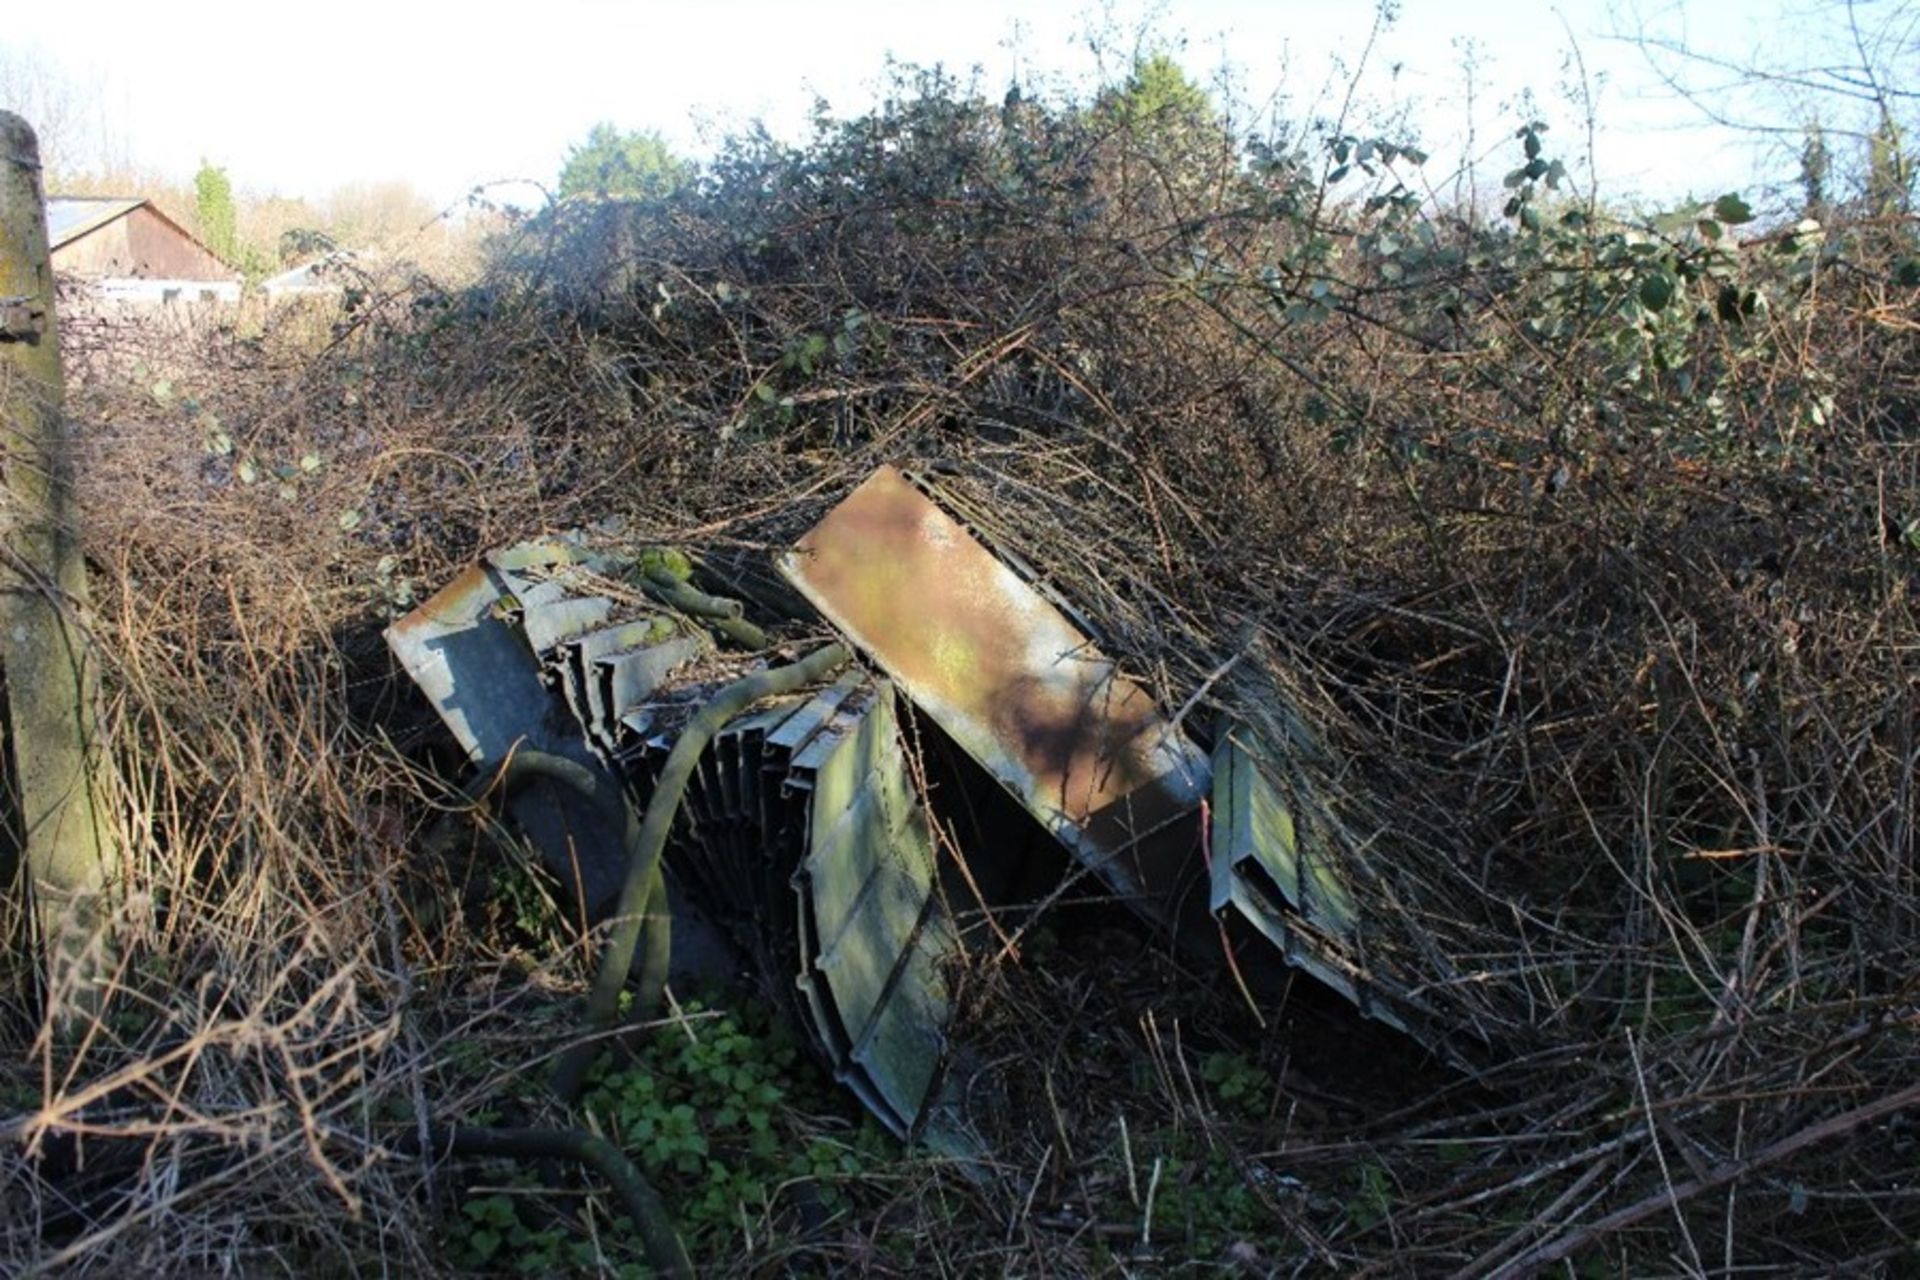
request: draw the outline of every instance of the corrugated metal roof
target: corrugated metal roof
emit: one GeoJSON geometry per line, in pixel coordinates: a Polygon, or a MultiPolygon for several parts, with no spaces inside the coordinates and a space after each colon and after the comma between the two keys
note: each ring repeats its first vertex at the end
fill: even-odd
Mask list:
{"type": "Polygon", "coordinates": [[[50,250],[57,249],[81,236],[134,210],[147,202],[141,198],[113,197],[50,197],[46,202],[50,250]]]}

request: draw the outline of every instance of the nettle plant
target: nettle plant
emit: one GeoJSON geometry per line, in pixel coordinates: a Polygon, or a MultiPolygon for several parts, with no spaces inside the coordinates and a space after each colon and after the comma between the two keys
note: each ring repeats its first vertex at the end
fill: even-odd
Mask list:
{"type": "Polygon", "coordinates": [[[603,1075],[585,1102],[595,1123],[632,1155],[675,1205],[676,1221],[695,1255],[728,1239],[753,1235],[753,1224],[778,1219],[783,1195],[798,1194],[829,1211],[843,1204],[849,1183],[887,1157],[894,1143],[868,1119],[841,1136],[802,1131],[800,1117],[839,1110],[839,1100],[785,1030],[761,1014],[726,1013],[703,1018],[699,1002],[688,1002],[674,1026],[661,1028],[648,1040],[632,1065],[603,1075]]]}
{"type": "MultiPolygon", "coordinates": [[[[633,1158],[666,1200],[689,1252],[703,1267],[723,1262],[793,1226],[797,1212],[823,1217],[848,1207],[858,1181],[897,1155],[897,1146],[872,1120],[837,1124],[843,1104],[786,1032],[760,1011],[710,1013],[699,1001],[687,1001],[674,1023],[655,1030],[629,1065],[614,1069],[602,1065],[583,1101],[589,1123],[633,1158]]],[[[647,1274],[639,1259],[621,1252],[634,1233],[566,1219],[544,1208],[529,1188],[471,1196],[462,1206],[455,1247],[463,1264],[533,1275],[562,1273],[647,1274]]]]}

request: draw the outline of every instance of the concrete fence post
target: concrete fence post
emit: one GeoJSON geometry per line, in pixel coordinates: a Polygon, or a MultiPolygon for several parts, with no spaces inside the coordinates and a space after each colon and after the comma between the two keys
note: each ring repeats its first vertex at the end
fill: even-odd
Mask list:
{"type": "Polygon", "coordinates": [[[97,701],[97,665],[89,631],[86,574],[75,525],[71,455],[37,140],[28,123],[12,113],[0,112],[0,469],[4,475],[4,508],[0,510],[0,669],[4,669],[14,771],[36,927],[47,960],[49,1004],[92,1006],[91,980],[104,957],[106,901],[114,861],[103,800],[101,735],[97,701]]]}

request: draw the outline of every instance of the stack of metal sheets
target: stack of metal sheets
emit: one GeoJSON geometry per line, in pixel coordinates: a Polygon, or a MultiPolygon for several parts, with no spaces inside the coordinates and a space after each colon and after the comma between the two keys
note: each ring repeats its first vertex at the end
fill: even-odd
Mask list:
{"type": "MultiPolygon", "coordinates": [[[[568,583],[570,572],[608,568],[571,543],[545,540],[492,552],[387,632],[389,646],[478,768],[498,768],[515,750],[534,749],[564,758],[609,781],[622,780],[617,753],[646,721],[648,699],[675,668],[711,650],[711,639],[664,616],[621,607],[605,595],[575,593],[568,583]]],[[[602,813],[552,782],[538,781],[515,792],[506,806],[557,879],[591,915],[602,914],[618,896],[622,875],[621,833],[602,813]]]]}
{"type": "MultiPolygon", "coordinates": [[[[813,694],[770,700],[723,726],[699,760],[668,841],[668,869],[725,931],[736,952],[800,1022],[819,1055],[875,1115],[902,1137],[923,1131],[944,1061],[950,1006],[943,969],[958,944],[940,901],[928,823],[903,753],[893,686],[856,670],[813,694]]],[[[647,803],[682,720],[715,686],[684,678],[686,667],[713,649],[704,630],[663,612],[623,610],[605,595],[572,594],[571,571],[586,566],[586,554],[566,543],[536,543],[494,553],[389,631],[389,643],[478,766],[496,765],[519,747],[561,755],[622,784],[636,807],[647,803]]],[[[555,876],[598,915],[611,906],[624,872],[624,852],[599,816],[559,789],[536,785],[514,795],[509,807],[555,876]]]]}
{"type": "MultiPolygon", "coordinates": [[[[1414,976],[1369,955],[1352,856],[1366,842],[1324,827],[1326,805],[1289,805],[1287,758],[1233,724],[1214,725],[1209,753],[1094,644],[1084,619],[983,542],[916,478],[883,466],[778,560],[779,573],[887,679],[856,669],[823,690],[766,701],[721,728],[697,763],[668,843],[669,880],[703,905],[841,1081],[896,1134],[935,1134],[964,1148],[939,1086],[951,1058],[949,964],[964,945],[941,888],[926,802],[956,810],[940,829],[974,833],[957,852],[982,918],[1003,907],[1046,835],[1121,900],[1204,959],[1234,945],[1259,992],[1278,989],[1292,969],[1308,973],[1362,1010],[1444,1051],[1441,1020],[1419,1000],[1414,976]],[[964,775],[930,798],[905,740],[933,727],[963,755],[964,775]],[[997,784],[1018,808],[983,826],[974,798],[997,784]]],[[[592,589],[622,570],[568,542],[540,542],[494,552],[389,632],[390,645],[479,766],[497,764],[519,745],[559,754],[621,782],[635,806],[645,806],[684,719],[732,674],[689,670],[714,649],[706,629],[631,592],[592,589]]],[[[617,833],[559,789],[532,787],[514,797],[513,813],[560,880],[595,918],[611,905],[625,870],[617,833]]]]}

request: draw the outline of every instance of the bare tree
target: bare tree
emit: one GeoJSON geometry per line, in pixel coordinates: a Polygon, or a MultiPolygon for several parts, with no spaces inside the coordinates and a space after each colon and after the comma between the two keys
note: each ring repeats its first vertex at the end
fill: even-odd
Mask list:
{"type": "Polygon", "coordinates": [[[1807,205],[1818,207],[1847,198],[1861,200],[1874,215],[1899,215],[1910,211],[1914,178],[1912,132],[1920,117],[1920,88],[1914,76],[1920,65],[1920,4],[1913,0],[1821,0],[1784,19],[1779,39],[1768,48],[1732,49],[1695,33],[1683,0],[1650,15],[1634,10],[1618,25],[1620,38],[1633,42],[1665,85],[1716,124],[1775,141],[1795,156],[1807,205]]]}

